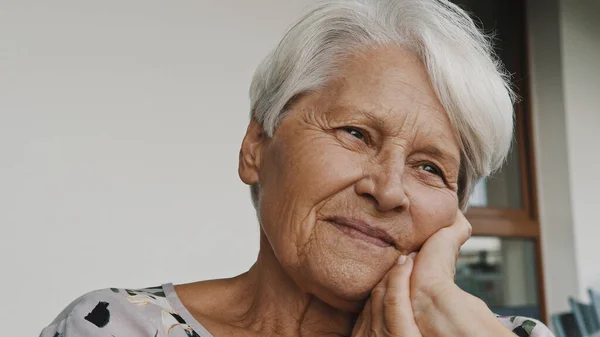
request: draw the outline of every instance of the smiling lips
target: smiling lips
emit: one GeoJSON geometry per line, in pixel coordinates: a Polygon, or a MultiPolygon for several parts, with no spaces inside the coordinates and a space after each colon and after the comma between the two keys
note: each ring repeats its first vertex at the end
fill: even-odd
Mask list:
{"type": "Polygon", "coordinates": [[[394,240],[388,233],[380,229],[372,227],[369,224],[359,220],[349,218],[337,217],[327,219],[328,222],[350,237],[361,240],[379,247],[389,247],[394,245],[394,240]]]}

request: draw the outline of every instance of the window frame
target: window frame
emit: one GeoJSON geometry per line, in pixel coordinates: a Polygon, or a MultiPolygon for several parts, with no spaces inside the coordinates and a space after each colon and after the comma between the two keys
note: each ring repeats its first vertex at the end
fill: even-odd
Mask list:
{"type": "Polygon", "coordinates": [[[514,16],[512,22],[517,25],[515,29],[515,35],[511,37],[516,41],[513,54],[515,67],[515,72],[513,76],[513,85],[520,99],[515,105],[515,135],[520,163],[520,176],[522,203],[522,209],[503,209],[488,207],[472,207],[464,214],[473,226],[472,236],[485,236],[521,238],[533,240],[536,248],[536,268],[538,299],[541,319],[547,321],[547,313],[543,271],[543,261],[541,249],[536,172],[535,153],[533,132],[532,105],[530,94],[531,86],[529,74],[530,68],[525,0],[507,0],[511,12],[514,16]]]}

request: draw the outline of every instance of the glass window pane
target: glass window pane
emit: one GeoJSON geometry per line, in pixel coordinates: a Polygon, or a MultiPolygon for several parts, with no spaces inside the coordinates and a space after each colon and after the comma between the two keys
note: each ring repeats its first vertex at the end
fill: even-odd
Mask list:
{"type": "Polygon", "coordinates": [[[481,237],[473,237],[461,248],[457,265],[456,284],[464,290],[482,299],[496,314],[505,315],[520,315],[540,319],[540,310],[538,298],[537,272],[537,264],[535,252],[535,242],[529,239],[515,238],[481,237]]]}
{"type": "MultiPolygon", "coordinates": [[[[505,164],[501,169],[490,177],[481,179],[477,184],[469,201],[470,207],[486,207],[506,209],[521,209],[523,206],[522,200],[521,181],[520,162],[517,150],[512,149],[505,164]]],[[[512,145],[515,147],[516,143],[512,145]]]]}

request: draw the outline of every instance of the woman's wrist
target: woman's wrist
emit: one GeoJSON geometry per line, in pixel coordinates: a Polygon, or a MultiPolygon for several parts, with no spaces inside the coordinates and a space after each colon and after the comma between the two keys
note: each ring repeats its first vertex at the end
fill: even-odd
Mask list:
{"type": "Polygon", "coordinates": [[[509,330],[505,328],[482,300],[462,290],[453,281],[446,284],[442,284],[427,290],[416,290],[412,298],[412,304],[416,322],[423,336],[457,336],[465,337],[486,335],[501,336],[515,336],[509,330]]]}

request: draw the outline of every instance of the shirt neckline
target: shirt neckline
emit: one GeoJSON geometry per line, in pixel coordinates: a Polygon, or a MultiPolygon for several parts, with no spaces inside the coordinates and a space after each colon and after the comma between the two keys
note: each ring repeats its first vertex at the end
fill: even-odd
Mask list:
{"type": "Polygon", "coordinates": [[[171,306],[185,321],[192,329],[202,337],[214,337],[202,324],[195,319],[183,304],[177,294],[172,283],[168,283],[161,285],[165,293],[167,300],[171,306]]]}

